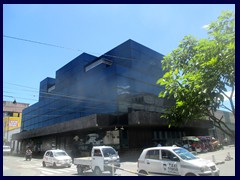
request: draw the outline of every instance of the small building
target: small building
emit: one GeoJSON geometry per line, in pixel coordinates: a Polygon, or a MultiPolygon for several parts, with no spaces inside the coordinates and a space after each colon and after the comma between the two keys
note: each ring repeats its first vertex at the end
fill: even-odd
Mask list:
{"type": "Polygon", "coordinates": [[[12,139],[12,135],[20,132],[21,123],[22,119],[22,113],[23,109],[24,109],[30,105],[26,103],[13,102],[15,103],[8,101],[3,101],[3,133],[4,145],[8,145],[12,147],[13,153],[16,153],[17,149],[17,142],[13,140],[12,139]]]}
{"type": "Polygon", "coordinates": [[[40,82],[39,102],[32,105],[23,111],[23,119],[20,133],[14,135],[14,139],[23,142],[22,150],[27,146],[31,146],[34,152],[42,152],[48,149],[55,148],[64,149],[74,156],[80,156],[79,152],[88,151],[92,146],[106,143],[113,146],[120,151],[126,149],[141,148],[153,146],[155,142],[161,141],[161,144],[173,143],[177,139],[187,135],[208,135],[208,129],[213,127],[211,122],[207,120],[198,121],[188,124],[182,128],[168,128],[168,122],[164,119],[160,118],[161,114],[171,103],[166,100],[158,98],[158,94],[162,91],[161,87],[156,84],[157,80],[164,74],[161,67],[161,62],[163,55],[132,40],[127,41],[98,57],[85,53],[80,55],[58,70],[57,69],[55,78],[48,77],[40,82]]]}

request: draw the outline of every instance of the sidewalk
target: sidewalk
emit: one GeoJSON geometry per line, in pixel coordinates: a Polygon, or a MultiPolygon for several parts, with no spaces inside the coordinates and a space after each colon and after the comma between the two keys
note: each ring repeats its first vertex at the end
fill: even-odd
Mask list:
{"type": "Polygon", "coordinates": [[[224,146],[224,148],[225,149],[216,151],[204,153],[199,153],[197,156],[201,158],[210,160],[215,161],[216,164],[220,163],[218,162],[223,162],[223,163],[227,161],[234,160],[235,160],[235,146],[231,145],[227,146],[224,146]]]}

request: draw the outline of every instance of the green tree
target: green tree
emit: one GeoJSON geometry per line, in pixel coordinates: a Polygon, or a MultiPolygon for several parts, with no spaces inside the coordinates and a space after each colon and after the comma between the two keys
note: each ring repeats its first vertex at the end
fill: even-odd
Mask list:
{"type": "Polygon", "coordinates": [[[230,11],[223,11],[215,22],[211,22],[207,27],[208,33],[208,38],[204,38],[198,40],[191,35],[185,36],[176,49],[164,57],[162,63],[162,67],[165,73],[156,83],[165,87],[164,91],[160,92],[159,97],[173,100],[173,105],[166,109],[163,116],[169,120],[169,126],[176,126],[183,125],[191,121],[204,119],[208,118],[214,122],[215,126],[231,137],[235,139],[235,132],[228,128],[222,120],[223,117],[218,118],[213,114],[216,110],[222,107],[232,112],[235,119],[235,105],[233,95],[235,91],[235,14],[230,11]],[[230,102],[231,108],[224,106],[224,95],[230,102]],[[228,90],[232,91],[230,95],[226,94],[228,90]]]}

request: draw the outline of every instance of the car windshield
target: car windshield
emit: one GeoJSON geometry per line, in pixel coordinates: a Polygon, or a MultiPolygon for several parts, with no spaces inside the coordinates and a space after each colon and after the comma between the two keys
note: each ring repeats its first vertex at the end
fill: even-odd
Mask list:
{"type": "Polygon", "coordinates": [[[174,152],[178,155],[184,160],[191,160],[199,158],[195,156],[191,153],[185,149],[181,148],[177,148],[179,149],[173,149],[174,152]]]}
{"type": "Polygon", "coordinates": [[[66,152],[62,151],[63,152],[55,152],[54,155],[55,157],[64,156],[68,156],[66,152]]]}
{"type": "Polygon", "coordinates": [[[117,156],[115,155],[117,155],[116,151],[112,148],[104,148],[102,149],[104,157],[109,157],[113,155],[117,156]]]}

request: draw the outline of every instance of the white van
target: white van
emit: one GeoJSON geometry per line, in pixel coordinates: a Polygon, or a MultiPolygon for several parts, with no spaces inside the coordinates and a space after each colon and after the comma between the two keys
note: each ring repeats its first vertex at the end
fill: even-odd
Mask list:
{"type": "Polygon", "coordinates": [[[168,175],[191,176],[219,176],[220,171],[216,165],[212,161],[201,159],[195,156],[184,148],[176,147],[171,147],[165,146],[167,147],[155,147],[144,149],[140,156],[138,160],[138,171],[139,175],[158,175],[163,174],[168,175]]]}
{"type": "Polygon", "coordinates": [[[91,170],[93,171],[95,175],[100,175],[105,171],[110,171],[112,175],[113,174],[115,173],[117,167],[120,167],[120,159],[118,154],[116,150],[110,146],[95,146],[92,148],[91,155],[92,156],[86,157],[74,158],[74,165],[78,166],[77,167],[77,170],[79,175],[82,175],[84,171],[91,170]]]}

